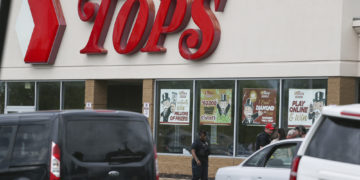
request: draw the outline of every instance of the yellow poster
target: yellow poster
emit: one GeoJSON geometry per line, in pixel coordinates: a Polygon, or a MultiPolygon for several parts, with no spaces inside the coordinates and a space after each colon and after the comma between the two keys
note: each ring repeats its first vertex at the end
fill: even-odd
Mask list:
{"type": "Polygon", "coordinates": [[[200,124],[203,125],[231,125],[232,119],[232,89],[201,89],[200,108],[200,124]]]}

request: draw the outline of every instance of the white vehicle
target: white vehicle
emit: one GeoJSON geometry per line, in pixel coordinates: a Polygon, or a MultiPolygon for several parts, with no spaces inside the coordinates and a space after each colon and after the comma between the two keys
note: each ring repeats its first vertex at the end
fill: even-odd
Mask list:
{"type": "Polygon", "coordinates": [[[290,175],[290,171],[291,165],[293,159],[296,155],[298,149],[303,140],[301,137],[296,139],[282,140],[272,144],[270,144],[259,150],[245,160],[238,166],[234,166],[221,168],[217,171],[215,179],[218,180],[236,180],[240,179],[251,180],[288,180],[290,175]]]}
{"type": "Polygon", "coordinates": [[[296,158],[294,159],[291,172],[290,180],[359,180],[360,178],[360,104],[353,104],[355,105],[333,106],[324,107],[321,118],[316,122],[314,124],[306,136],[299,150],[296,158]]]}

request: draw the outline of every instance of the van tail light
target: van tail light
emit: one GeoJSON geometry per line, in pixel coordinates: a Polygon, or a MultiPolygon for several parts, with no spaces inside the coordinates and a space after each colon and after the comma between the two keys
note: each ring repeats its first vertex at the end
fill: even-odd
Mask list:
{"type": "Polygon", "coordinates": [[[155,163],[155,168],[156,176],[156,180],[159,180],[159,168],[158,163],[157,152],[156,147],[154,147],[154,151],[155,163]]]}
{"type": "Polygon", "coordinates": [[[289,180],[295,180],[297,179],[297,175],[299,163],[301,158],[301,156],[296,156],[293,161],[292,164],[291,173],[290,171],[290,176],[289,180]]]}
{"type": "Polygon", "coordinates": [[[57,144],[53,142],[52,143],[51,155],[50,166],[50,180],[60,180],[60,150],[57,144]]]}

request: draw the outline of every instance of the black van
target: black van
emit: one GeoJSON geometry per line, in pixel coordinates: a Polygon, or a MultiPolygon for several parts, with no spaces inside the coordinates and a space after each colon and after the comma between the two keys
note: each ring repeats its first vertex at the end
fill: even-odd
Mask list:
{"type": "Polygon", "coordinates": [[[158,179],[156,152],[147,119],[142,114],[122,111],[94,110],[80,110],[77,111],[40,112],[0,115],[0,180],[7,180],[117,180],[151,180],[158,179]]]}

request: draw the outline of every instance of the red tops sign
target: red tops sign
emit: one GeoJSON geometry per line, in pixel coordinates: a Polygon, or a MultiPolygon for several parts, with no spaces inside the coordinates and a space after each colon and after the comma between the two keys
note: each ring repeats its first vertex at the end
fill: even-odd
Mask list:
{"type": "MultiPolygon", "coordinates": [[[[116,18],[113,34],[113,44],[116,51],[121,54],[130,54],[138,51],[154,53],[157,52],[166,52],[166,48],[163,46],[168,33],[173,33],[181,31],[186,27],[191,17],[200,29],[188,29],[182,32],[178,45],[179,51],[182,57],[189,60],[197,60],[205,58],[214,52],[220,40],[221,32],[219,22],[210,8],[210,0],[162,0],[158,11],[155,18],[155,8],[152,0],[126,0],[119,12],[116,18]],[[196,49],[195,52],[189,50],[196,49]]],[[[78,0],[78,12],[79,16],[82,21],[94,21],[94,25],[88,41],[86,45],[80,52],[86,54],[95,54],[106,53],[107,51],[103,46],[117,2],[117,0],[102,0],[100,5],[86,0],[78,0]]],[[[215,11],[223,11],[227,0],[215,0],[215,11]]],[[[42,61],[30,59],[24,60],[28,63],[53,63],[46,59],[42,61]]],[[[28,49],[27,54],[31,54],[31,49],[28,49]]],[[[50,50],[54,45],[49,44],[50,50]]],[[[58,8],[55,12],[62,12],[58,8]]],[[[41,0],[50,2],[52,0],[41,0]]]]}
{"type": "Polygon", "coordinates": [[[26,63],[43,64],[53,64],[55,60],[60,43],[66,27],[66,23],[60,5],[59,0],[28,0],[27,2],[29,6],[35,26],[34,27],[24,60],[26,63]]]}

